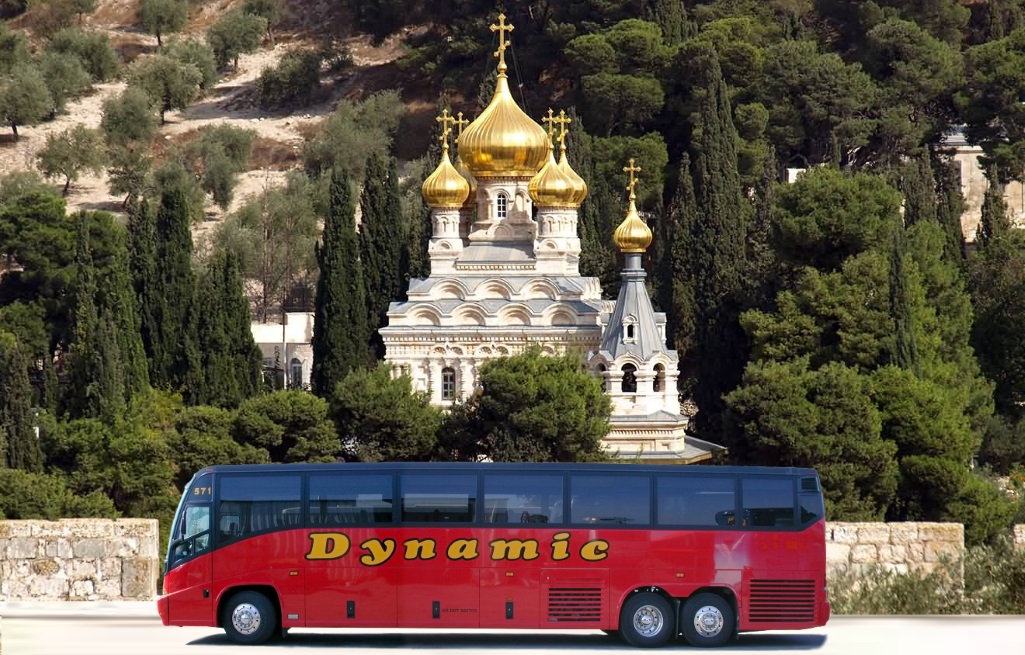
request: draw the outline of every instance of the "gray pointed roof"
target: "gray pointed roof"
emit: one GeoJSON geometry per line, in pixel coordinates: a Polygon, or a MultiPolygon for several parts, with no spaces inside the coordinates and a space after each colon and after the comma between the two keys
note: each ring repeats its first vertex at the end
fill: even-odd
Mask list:
{"type": "Polygon", "coordinates": [[[664,314],[656,315],[645,285],[646,273],[640,265],[640,253],[626,253],[626,264],[621,275],[622,282],[614,310],[609,317],[601,342],[600,353],[610,361],[615,360],[626,354],[632,354],[644,362],[656,354],[663,354],[675,359],[675,351],[667,349],[664,339],[659,332],[658,325],[665,322],[664,314]],[[629,335],[629,326],[633,326],[633,335],[629,335]]]}

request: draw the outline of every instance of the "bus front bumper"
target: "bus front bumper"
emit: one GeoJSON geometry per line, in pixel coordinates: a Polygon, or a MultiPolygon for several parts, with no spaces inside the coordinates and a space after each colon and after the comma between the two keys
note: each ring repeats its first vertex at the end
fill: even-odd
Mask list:
{"type": "Polygon", "coordinates": [[[157,609],[163,625],[169,625],[169,596],[166,595],[158,597],[157,601],[157,609]]]}

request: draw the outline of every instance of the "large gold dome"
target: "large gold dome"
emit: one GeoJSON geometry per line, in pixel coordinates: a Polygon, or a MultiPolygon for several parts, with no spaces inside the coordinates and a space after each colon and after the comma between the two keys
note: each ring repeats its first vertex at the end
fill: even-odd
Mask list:
{"type": "Polygon", "coordinates": [[[551,152],[548,156],[548,161],[531,180],[528,186],[528,191],[534,203],[540,207],[578,207],[579,203],[574,204],[576,189],[573,181],[562,167],[556,161],[551,152]]]}
{"type": "Polygon", "coordinates": [[[494,96],[485,110],[463,132],[459,139],[459,155],[471,173],[478,179],[500,177],[533,177],[545,163],[552,149],[551,143],[545,130],[520,109],[511,95],[505,72],[500,68],[494,96]]]}
{"type": "Polygon", "coordinates": [[[422,195],[429,206],[433,208],[460,208],[468,198],[471,190],[470,184],[467,179],[460,174],[452,164],[448,154],[447,143],[443,149],[441,162],[432,174],[426,178],[422,186],[422,195]]]}

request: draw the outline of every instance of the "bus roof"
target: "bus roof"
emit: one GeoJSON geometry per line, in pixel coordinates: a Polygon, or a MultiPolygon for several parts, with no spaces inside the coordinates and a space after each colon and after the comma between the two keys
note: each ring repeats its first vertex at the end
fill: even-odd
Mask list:
{"type": "Polygon", "coordinates": [[[299,473],[306,472],[410,470],[451,471],[467,472],[476,470],[503,472],[602,472],[665,473],[670,471],[687,475],[738,475],[742,476],[767,475],[817,476],[816,470],[809,468],[753,466],[677,466],[653,464],[613,463],[550,463],[434,462],[385,462],[381,463],[327,463],[317,464],[307,463],[239,465],[218,465],[206,467],[197,472],[196,476],[209,472],[236,473],[299,473]]]}

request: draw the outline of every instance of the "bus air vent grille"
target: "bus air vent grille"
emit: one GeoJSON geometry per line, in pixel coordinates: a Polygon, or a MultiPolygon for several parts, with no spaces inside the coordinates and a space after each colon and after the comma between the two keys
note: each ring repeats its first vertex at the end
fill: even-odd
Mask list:
{"type": "Polygon", "coordinates": [[[548,604],[548,622],[597,622],[601,620],[601,609],[603,605],[603,589],[599,587],[554,587],[549,589],[548,604]]]}
{"type": "Polygon", "coordinates": [[[815,492],[819,491],[818,483],[816,478],[812,477],[806,477],[801,479],[801,491],[806,492],[815,492]]]}
{"type": "Polygon", "coordinates": [[[753,622],[778,623],[796,623],[813,622],[815,618],[815,582],[811,580],[751,580],[750,588],[749,620],[753,622]]]}

